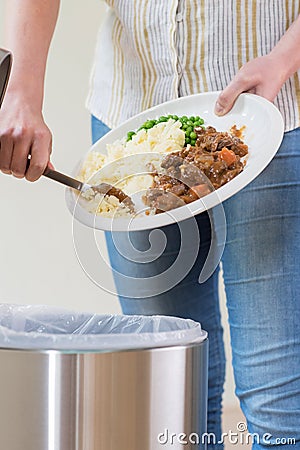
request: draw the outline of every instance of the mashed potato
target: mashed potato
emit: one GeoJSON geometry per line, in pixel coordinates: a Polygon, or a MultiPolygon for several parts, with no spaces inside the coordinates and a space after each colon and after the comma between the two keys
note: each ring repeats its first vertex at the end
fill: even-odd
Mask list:
{"type": "MultiPolygon", "coordinates": [[[[148,130],[143,129],[137,132],[130,141],[126,142],[126,138],[107,145],[107,156],[95,151],[89,152],[83,164],[79,174],[80,180],[88,183],[94,185],[104,182],[111,184],[121,189],[127,194],[131,196],[138,192],[146,190],[151,186],[153,179],[149,173],[149,161],[154,167],[158,167],[162,156],[167,153],[181,150],[184,146],[185,142],[185,134],[181,127],[181,122],[171,119],[166,122],[159,123],[148,130]]],[[[93,195],[88,191],[84,195],[89,200],[87,208],[90,212],[103,215],[107,217],[130,215],[130,211],[113,196],[93,195]]]]}

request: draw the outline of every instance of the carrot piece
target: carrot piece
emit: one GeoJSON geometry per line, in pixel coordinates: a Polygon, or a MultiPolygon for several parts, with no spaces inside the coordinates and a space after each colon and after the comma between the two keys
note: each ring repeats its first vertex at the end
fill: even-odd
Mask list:
{"type": "Polygon", "coordinates": [[[210,193],[210,191],[209,187],[205,184],[200,184],[192,187],[191,190],[196,194],[198,198],[204,197],[206,195],[210,193]]]}
{"type": "Polygon", "coordinates": [[[228,166],[232,165],[235,161],[236,163],[236,157],[235,153],[231,150],[230,150],[225,147],[223,147],[219,155],[219,158],[224,161],[227,165],[228,166]]]}

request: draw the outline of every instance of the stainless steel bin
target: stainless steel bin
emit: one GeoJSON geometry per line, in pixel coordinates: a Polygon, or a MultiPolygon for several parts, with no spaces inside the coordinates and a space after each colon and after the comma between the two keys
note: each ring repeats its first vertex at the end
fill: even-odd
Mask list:
{"type": "MultiPolygon", "coordinates": [[[[0,350],[0,448],[7,450],[123,450],[204,449],[205,445],[197,445],[206,430],[207,379],[208,339],[202,340],[198,342],[163,346],[148,348],[94,351],[19,349],[8,348],[0,350]]],[[[179,323],[174,317],[174,324],[179,323]]]]}

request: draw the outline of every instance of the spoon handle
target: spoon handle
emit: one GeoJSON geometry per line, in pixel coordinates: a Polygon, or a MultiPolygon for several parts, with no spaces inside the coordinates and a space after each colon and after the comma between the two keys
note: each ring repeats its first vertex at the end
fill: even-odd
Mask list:
{"type": "Polygon", "coordinates": [[[86,184],[80,181],[70,177],[62,173],[56,171],[47,167],[44,172],[43,175],[49,178],[67,186],[77,190],[80,191],[86,186],[86,184]]]}

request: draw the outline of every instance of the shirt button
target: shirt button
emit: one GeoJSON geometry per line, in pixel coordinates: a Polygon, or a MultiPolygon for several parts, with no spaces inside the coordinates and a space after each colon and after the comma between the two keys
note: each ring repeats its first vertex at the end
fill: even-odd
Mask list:
{"type": "Polygon", "coordinates": [[[176,21],[179,22],[183,21],[183,15],[180,11],[176,16],[176,21]]]}

